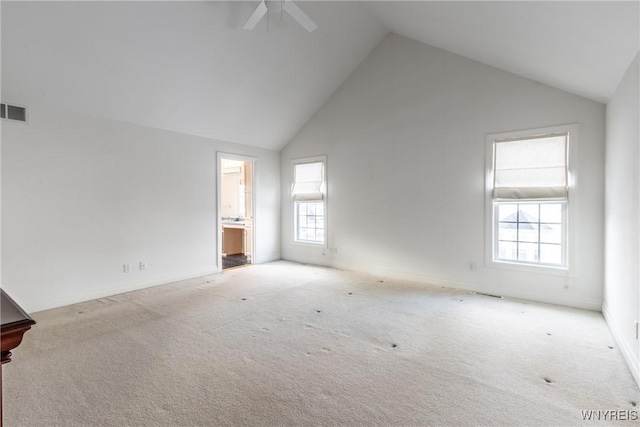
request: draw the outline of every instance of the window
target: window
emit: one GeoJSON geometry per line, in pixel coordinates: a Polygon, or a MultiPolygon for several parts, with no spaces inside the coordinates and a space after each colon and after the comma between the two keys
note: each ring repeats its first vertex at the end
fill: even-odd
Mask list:
{"type": "Polygon", "coordinates": [[[511,262],[537,263],[555,266],[563,266],[565,257],[563,253],[564,247],[565,210],[566,202],[522,202],[495,202],[496,231],[496,250],[495,259],[511,262]]]}
{"type": "Polygon", "coordinates": [[[305,242],[318,243],[323,244],[325,240],[324,213],[324,202],[318,202],[302,201],[304,202],[295,202],[296,218],[296,241],[305,242]]]}
{"type": "Polygon", "coordinates": [[[298,160],[294,162],[292,193],[294,204],[294,240],[301,243],[324,244],[326,236],[325,215],[326,207],[325,158],[314,158],[298,160]]]}
{"type": "Polygon", "coordinates": [[[490,262],[566,269],[568,265],[568,222],[570,184],[569,151],[570,135],[573,143],[577,125],[530,131],[491,135],[487,137],[488,173],[487,178],[489,230],[488,239],[490,246],[490,262]]]}

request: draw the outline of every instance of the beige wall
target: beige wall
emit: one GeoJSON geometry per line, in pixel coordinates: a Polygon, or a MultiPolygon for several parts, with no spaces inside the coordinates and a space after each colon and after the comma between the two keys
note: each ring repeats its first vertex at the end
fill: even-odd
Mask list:
{"type": "Polygon", "coordinates": [[[640,355],[639,341],[636,337],[635,323],[640,319],[640,176],[640,115],[639,58],[637,54],[619,85],[613,98],[607,105],[606,186],[605,220],[606,228],[606,251],[605,286],[603,311],[610,327],[636,379],[640,385],[639,361],[640,355]]]}
{"type": "Polygon", "coordinates": [[[217,258],[217,151],[256,157],[256,240],[255,261],[259,263],[280,258],[279,243],[279,189],[280,169],[278,152],[223,142],[109,120],[54,111],[30,105],[29,124],[2,122],[2,205],[3,287],[29,311],[36,311],[218,271],[217,258]],[[125,262],[133,265],[130,273],[122,272],[125,262]],[[139,261],[146,261],[146,271],[139,270],[139,261]]]}
{"type": "Polygon", "coordinates": [[[363,62],[282,152],[282,252],[285,259],[321,264],[521,298],[600,310],[603,292],[603,234],[605,105],[597,103],[391,33],[363,62]],[[485,265],[485,135],[493,133],[546,127],[573,123],[579,125],[579,149],[576,157],[570,160],[577,165],[577,185],[570,206],[577,214],[571,228],[575,238],[575,264],[571,275],[565,276],[492,268],[485,265]],[[328,200],[328,248],[293,244],[293,209],[290,195],[291,159],[327,154],[328,200]]]}

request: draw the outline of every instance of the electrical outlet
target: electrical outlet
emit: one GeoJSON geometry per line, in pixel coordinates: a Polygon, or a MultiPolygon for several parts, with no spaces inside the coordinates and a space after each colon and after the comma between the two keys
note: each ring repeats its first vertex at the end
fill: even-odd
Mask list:
{"type": "Polygon", "coordinates": [[[124,264],[123,268],[124,272],[125,273],[129,273],[131,270],[131,264],[124,264]]]}
{"type": "Polygon", "coordinates": [[[139,265],[139,269],[142,270],[146,270],[147,268],[147,266],[146,261],[140,261],[139,265]]]}

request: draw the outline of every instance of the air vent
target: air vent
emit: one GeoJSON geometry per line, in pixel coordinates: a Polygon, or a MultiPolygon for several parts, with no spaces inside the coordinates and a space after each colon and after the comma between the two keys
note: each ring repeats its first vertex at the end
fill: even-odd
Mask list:
{"type": "Polygon", "coordinates": [[[503,296],[502,296],[491,294],[479,292],[474,292],[474,294],[479,295],[496,298],[501,299],[503,299],[503,296]]]}
{"type": "Polygon", "coordinates": [[[0,106],[0,118],[5,119],[17,121],[26,122],[27,111],[25,107],[23,107],[2,103],[0,106]]]}

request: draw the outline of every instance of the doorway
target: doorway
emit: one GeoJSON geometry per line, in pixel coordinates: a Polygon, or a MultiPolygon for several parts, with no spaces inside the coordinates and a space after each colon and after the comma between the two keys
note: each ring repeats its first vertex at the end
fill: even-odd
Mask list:
{"type": "Polygon", "coordinates": [[[219,254],[218,265],[224,270],[251,265],[255,260],[254,247],[254,200],[255,194],[254,189],[255,159],[235,155],[219,153],[218,158],[219,173],[218,188],[218,228],[219,254]]]}

